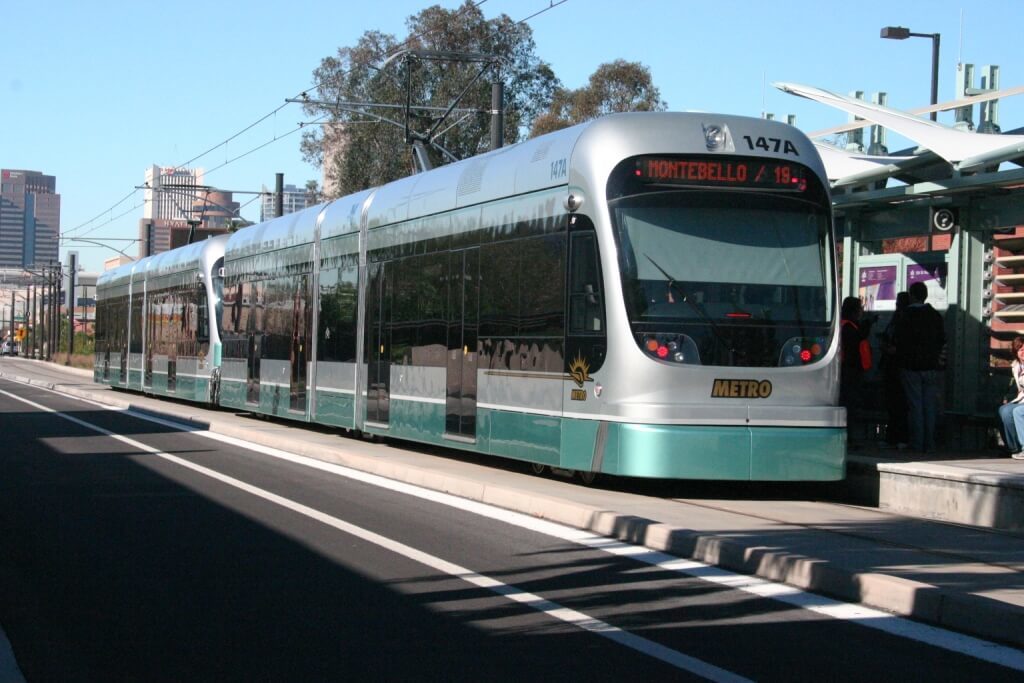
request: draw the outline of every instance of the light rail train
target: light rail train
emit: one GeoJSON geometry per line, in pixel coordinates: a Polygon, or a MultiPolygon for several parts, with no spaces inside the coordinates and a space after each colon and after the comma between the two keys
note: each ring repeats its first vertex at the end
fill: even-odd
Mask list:
{"type": "Polygon", "coordinates": [[[396,438],[438,444],[579,472],[586,481],[598,473],[635,477],[752,480],[835,480],[845,476],[845,410],[837,406],[839,371],[835,240],[826,173],[812,143],[796,129],[774,121],[699,113],[634,113],[611,115],[120,267],[98,280],[95,380],[112,386],[396,438]]]}

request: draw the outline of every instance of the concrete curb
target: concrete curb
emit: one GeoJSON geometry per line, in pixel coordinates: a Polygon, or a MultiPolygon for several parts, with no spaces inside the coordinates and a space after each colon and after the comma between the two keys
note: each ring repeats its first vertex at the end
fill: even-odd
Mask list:
{"type": "Polygon", "coordinates": [[[962,467],[950,466],[939,463],[930,463],[910,462],[908,463],[879,463],[876,470],[880,473],[914,476],[963,483],[996,486],[1024,490],[1024,475],[1013,473],[966,471],[962,467]]]}
{"type": "Polygon", "coordinates": [[[659,551],[803,589],[980,637],[1024,648],[1024,609],[979,595],[952,592],[933,585],[874,572],[856,572],[832,565],[828,561],[797,555],[775,548],[665,524],[658,521],[508,487],[482,482],[413,465],[377,459],[367,455],[326,449],[320,444],[293,440],[286,442],[257,430],[242,430],[226,424],[185,417],[136,404],[116,394],[100,396],[76,387],[1,375],[8,378],[109,405],[123,407],[188,426],[335,463],[380,476],[535,516],[659,551]]]}

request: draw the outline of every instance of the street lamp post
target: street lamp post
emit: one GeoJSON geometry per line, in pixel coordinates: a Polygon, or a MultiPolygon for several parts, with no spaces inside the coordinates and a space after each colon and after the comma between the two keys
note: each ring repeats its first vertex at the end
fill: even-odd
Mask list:
{"type": "MultiPolygon", "coordinates": [[[[880,37],[884,39],[904,40],[910,37],[923,37],[932,39],[931,95],[931,105],[938,104],[938,80],[940,37],[940,33],[921,33],[911,32],[908,28],[888,26],[881,29],[880,37]]],[[[930,115],[932,121],[937,121],[937,112],[933,111],[930,115]]]]}

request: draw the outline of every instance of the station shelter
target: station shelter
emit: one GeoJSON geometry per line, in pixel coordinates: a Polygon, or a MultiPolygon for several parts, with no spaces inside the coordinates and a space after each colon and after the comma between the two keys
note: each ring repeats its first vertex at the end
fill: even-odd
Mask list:
{"type": "Polygon", "coordinates": [[[836,192],[833,198],[840,248],[842,296],[861,296],[868,314],[878,314],[870,335],[876,361],[868,379],[868,425],[880,439],[884,437],[884,400],[878,367],[880,336],[895,309],[896,294],[918,281],[928,286],[928,302],[943,314],[946,325],[947,349],[941,404],[940,449],[981,451],[997,446],[997,410],[1010,382],[1010,342],[1015,335],[1024,335],[1024,169],[1013,163],[962,176],[940,161],[923,177],[907,177],[905,185],[879,188],[865,187],[836,192]]]}

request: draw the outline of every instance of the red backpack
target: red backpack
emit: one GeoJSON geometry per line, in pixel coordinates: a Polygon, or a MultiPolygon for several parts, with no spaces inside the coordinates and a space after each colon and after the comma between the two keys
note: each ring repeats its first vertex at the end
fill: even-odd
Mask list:
{"type": "MultiPolygon", "coordinates": [[[[866,372],[872,368],[872,353],[868,339],[864,338],[859,341],[858,347],[861,369],[866,372]]],[[[841,326],[851,325],[859,331],[859,327],[852,320],[841,320],[841,326]]],[[[842,358],[845,362],[846,354],[846,349],[841,348],[842,358]]]]}

